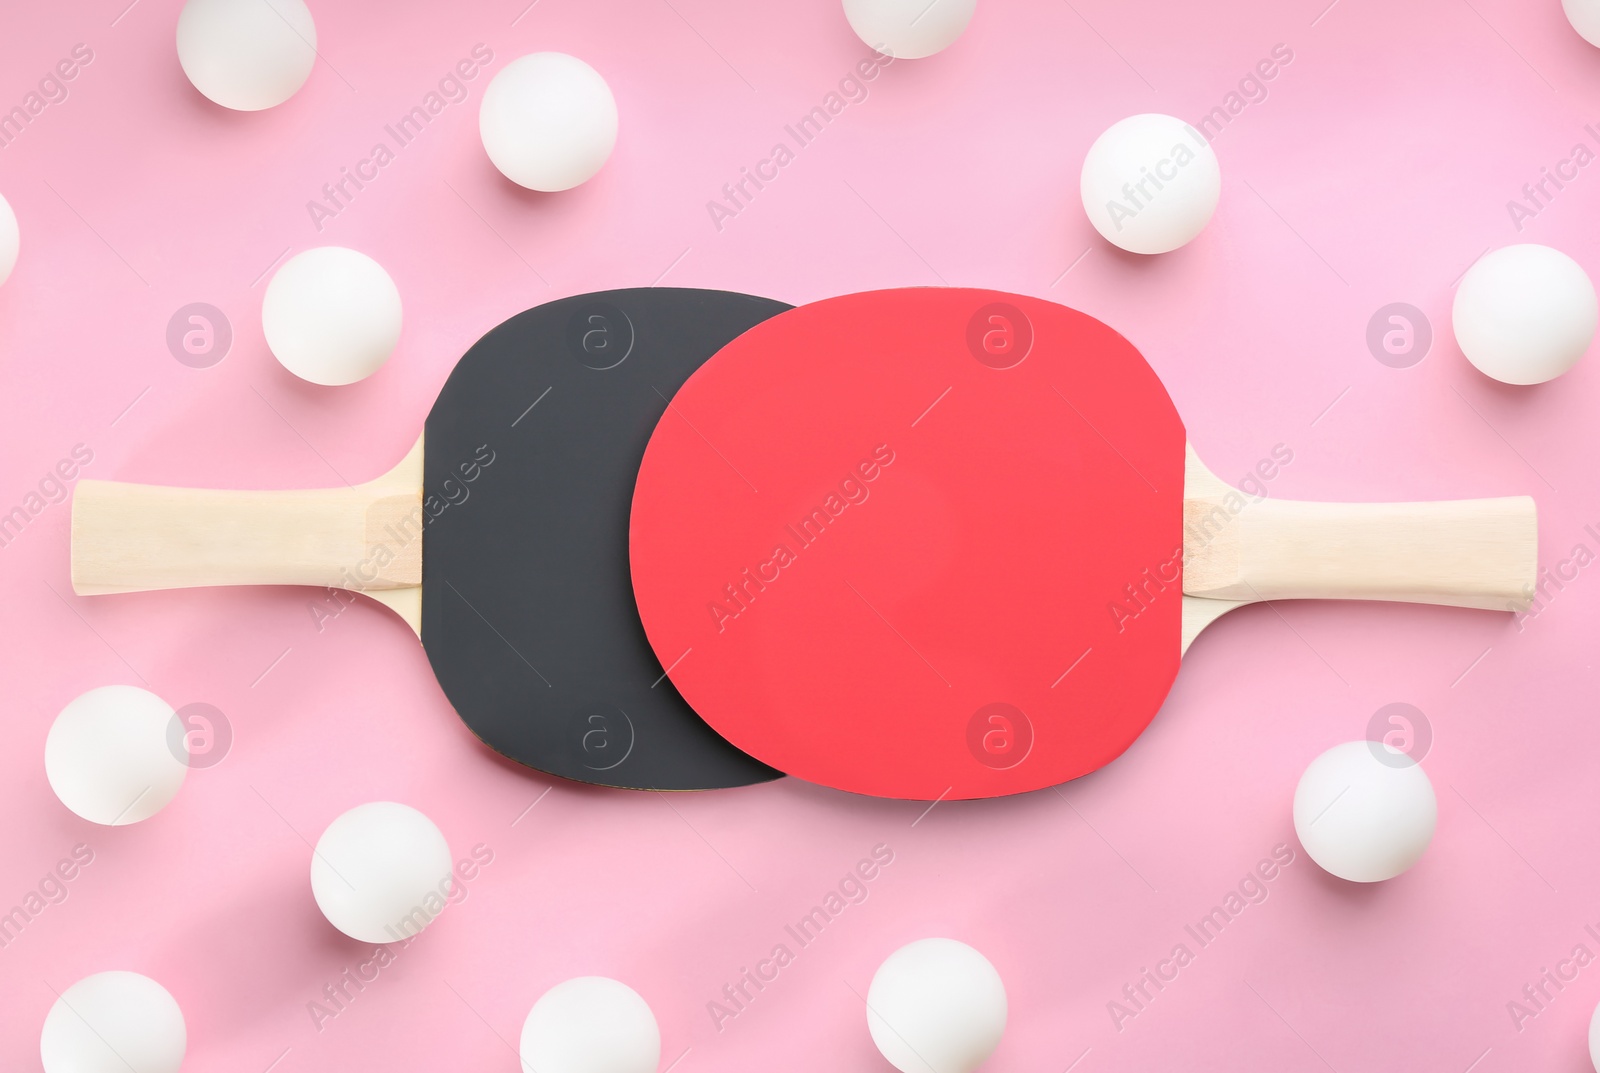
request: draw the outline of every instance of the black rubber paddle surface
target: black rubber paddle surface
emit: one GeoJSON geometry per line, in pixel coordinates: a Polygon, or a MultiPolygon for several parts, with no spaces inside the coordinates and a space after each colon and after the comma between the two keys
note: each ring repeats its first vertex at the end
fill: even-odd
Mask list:
{"type": "Polygon", "coordinates": [[[701,720],[676,691],[645,637],[631,589],[628,546],[630,504],[645,445],[672,395],[698,367],[743,331],[789,308],[775,301],[722,291],[640,287],[565,298],[522,313],[488,333],[457,363],[425,426],[422,640],[438,680],[462,719],[489,747],[532,768],[582,782],[637,789],[707,789],[763,782],[781,774],[732,747],[701,720]]]}

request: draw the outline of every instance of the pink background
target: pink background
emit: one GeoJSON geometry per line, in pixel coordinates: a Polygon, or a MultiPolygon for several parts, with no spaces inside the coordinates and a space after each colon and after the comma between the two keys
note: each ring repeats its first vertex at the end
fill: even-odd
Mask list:
{"type": "MultiPolygon", "coordinates": [[[[1549,242],[1600,272],[1600,169],[1588,168],[1519,233],[1505,204],[1583,140],[1600,90],[1600,54],[1571,32],[1554,0],[1148,2],[983,0],[966,36],[938,58],[894,64],[738,217],[715,229],[704,206],[866,55],[833,0],[788,4],[679,0],[314,4],[323,59],[298,97],[261,115],[224,112],[191,89],[174,59],[175,0],[76,4],[9,5],[0,37],[0,107],[15,104],[78,42],[95,53],[70,90],[0,153],[0,187],[22,221],[23,258],[0,294],[0,511],[10,509],[78,442],[94,450],[89,477],[248,487],[331,485],[379,474],[409,446],[452,363],[476,337],[515,311],[568,293],[653,283],[738,289],[797,303],[859,289],[946,282],[1034,293],[1085,309],[1128,334],[1166,380],[1201,454],[1224,477],[1239,477],[1281,443],[1295,452],[1270,493],[1295,498],[1411,499],[1530,493],[1539,500],[1543,563],[1600,543],[1592,460],[1600,446],[1600,369],[1592,361],[1544,388],[1507,389],[1476,374],[1448,337],[1452,284],[1488,246],[1549,242]],[[581,55],[611,82],[622,116],[617,152],[595,181],[555,197],[514,189],[484,159],[474,121],[487,73],[319,234],[304,206],[480,42],[495,61],[549,48],[581,55]],[[1094,135],[1123,115],[1159,109],[1196,122],[1281,42],[1295,58],[1216,140],[1225,183],[1216,219],[1191,247],[1152,261],[1118,253],[1093,234],[1078,203],[1077,170],[1094,135]],[[269,266],[318,243],[358,247],[389,268],[407,303],[400,350],[369,382],[336,390],[296,382],[265,351],[257,313],[269,266]],[[167,319],[196,300],[224,309],[236,334],[231,354],[212,369],[183,367],[165,349],[167,319]],[[1363,339],[1374,310],[1399,300],[1424,309],[1436,332],[1431,354],[1409,370],[1380,365],[1363,339]]],[[[515,1069],[514,1042],[536,996],[570,975],[611,974],[647,997],[677,1070],[888,1069],[869,1042],[861,998],[880,959],[909,939],[948,934],[982,949],[1007,981],[1011,1018],[991,1070],[1586,1069],[1585,1026],[1600,994],[1600,964],[1586,969],[1519,1031],[1506,1005],[1600,923],[1595,635],[1600,584],[1583,571],[1536,618],[1418,607],[1282,605],[1232,614],[1198,643],[1155,725],[1117,764],[1055,791],[939,807],[855,798],[796,782],[672,798],[560,784],[495,759],[454,718],[406,626],[368,603],[317,630],[305,591],[199,591],[79,600],[69,592],[67,503],[58,503],[0,552],[9,747],[0,763],[0,908],[21,900],[75,843],[93,846],[94,862],[0,954],[0,1067],[38,1069],[37,1031],[57,989],[110,967],[146,972],[172,990],[188,1017],[191,1070],[515,1069]],[[309,843],[344,809],[380,798],[427,811],[462,857],[483,842],[495,857],[455,906],[319,1032],[306,1004],[371,953],[319,917],[307,881],[309,843]],[[1395,700],[1418,705],[1431,723],[1439,831],[1423,862],[1395,882],[1358,888],[1320,873],[1294,841],[1289,800],[1304,765],[1395,700]],[[148,823],[112,830],[78,820],[51,796],[40,761],[50,720],[82,690],[119,681],[224,710],[236,734],[232,752],[148,823]],[[706,1006],[876,844],[895,860],[742,1014],[717,1029],[706,1006]],[[1296,859],[1146,1010],[1117,1028],[1106,1007],[1280,842],[1296,859]]]]}

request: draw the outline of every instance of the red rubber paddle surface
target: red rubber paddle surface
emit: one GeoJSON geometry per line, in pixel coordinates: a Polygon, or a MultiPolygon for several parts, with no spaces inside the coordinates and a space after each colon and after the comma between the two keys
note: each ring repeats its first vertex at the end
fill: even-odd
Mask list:
{"type": "Polygon", "coordinates": [[[1091,317],[1043,300],[985,290],[920,288],[854,294],[787,311],[746,331],[691,376],[661,417],[644,456],[631,508],[630,555],[635,595],[654,652],[692,708],[737,747],[784,772],[837,789],[909,800],[990,797],[1044,788],[1093,771],[1122,753],[1157,712],[1179,667],[1184,428],[1163,386],[1130,342],[1091,317]]]}

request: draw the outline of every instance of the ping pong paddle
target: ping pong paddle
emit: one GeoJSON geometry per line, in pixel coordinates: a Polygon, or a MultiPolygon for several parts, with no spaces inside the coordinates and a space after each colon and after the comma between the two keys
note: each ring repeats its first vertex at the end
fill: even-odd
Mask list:
{"type": "Polygon", "coordinates": [[[849,295],[790,310],[740,335],[690,377],[667,408],[645,451],[631,509],[630,551],[635,594],[650,642],[692,708],[739,748],[792,775],[851,792],[919,800],[997,796],[1051,786],[1098,769],[1123,752],[1159,710],[1194,635],[1226,611],[1256,600],[1327,598],[1410,601],[1504,610],[1525,608],[1535,578],[1535,506],[1527,497],[1413,504],[1297,503],[1247,497],[1211,475],[1188,448],[1184,426],[1160,381],[1131,343],[1094,318],[1039,299],[983,290],[919,288],[849,295]]]}
{"type": "Polygon", "coordinates": [[[72,581],[79,595],[221,584],[315,585],[359,592],[392,607],[418,633],[443,691],[463,720],[488,746],[525,765],[573,780],[626,788],[705,789],[767,781],[781,774],[739,752],[710,730],[685,703],[656,661],[639,623],[629,581],[626,534],[632,484],[651,429],[682,381],[721,346],[787,305],[724,291],[644,288],[573,296],[518,314],[483,337],[455,366],[426,421],[423,436],[396,469],[364,485],[305,491],[191,490],[85,480],[78,483],[72,517],[72,581]]]}

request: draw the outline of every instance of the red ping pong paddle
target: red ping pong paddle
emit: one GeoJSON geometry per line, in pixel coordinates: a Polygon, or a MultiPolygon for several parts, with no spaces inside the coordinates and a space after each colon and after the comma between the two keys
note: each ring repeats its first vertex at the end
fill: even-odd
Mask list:
{"type": "Polygon", "coordinates": [[[1158,711],[1194,635],[1226,611],[1250,601],[1308,597],[1413,601],[1512,611],[1527,606],[1536,568],[1534,503],[1528,497],[1414,504],[1254,503],[1210,474],[1187,447],[1185,429],[1158,378],[1128,341],[1094,318],[1042,300],[982,290],[925,288],[854,294],[791,310],[748,330],[690,376],[663,415],[645,452],[632,504],[630,550],[635,596],[655,654],[696,712],[739,748],[784,772],[847,791],[920,800],[995,796],[1047,787],[1098,769],[1124,751],[1158,711]]]}

